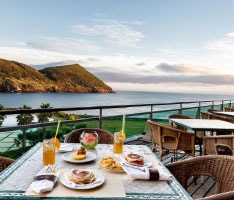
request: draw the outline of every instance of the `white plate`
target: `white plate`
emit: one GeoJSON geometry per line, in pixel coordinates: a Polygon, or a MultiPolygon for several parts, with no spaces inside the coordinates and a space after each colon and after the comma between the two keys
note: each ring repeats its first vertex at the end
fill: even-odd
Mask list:
{"type": "Polygon", "coordinates": [[[94,153],[90,152],[86,152],[86,158],[81,160],[75,160],[71,158],[71,153],[73,152],[69,152],[62,154],[61,158],[66,161],[68,162],[75,163],[83,163],[90,162],[96,159],[97,157],[98,156],[94,153]]]}
{"type": "Polygon", "coordinates": [[[146,160],[144,160],[144,165],[140,166],[131,164],[125,161],[124,161],[127,165],[131,165],[139,167],[151,167],[152,165],[152,163],[150,161],[146,160]]]}
{"type": "Polygon", "coordinates": [[[83,190],[95,188],[103,184],[105,180],[104,176],[100,173],[97,172],[93,172],[95,176],[96,180],[94,182],[87,184],[77,184],[68,180],[67,175],[68,172],[64,172],[60,178],[60,182],[65,186],[72,189],[83,190]]]}

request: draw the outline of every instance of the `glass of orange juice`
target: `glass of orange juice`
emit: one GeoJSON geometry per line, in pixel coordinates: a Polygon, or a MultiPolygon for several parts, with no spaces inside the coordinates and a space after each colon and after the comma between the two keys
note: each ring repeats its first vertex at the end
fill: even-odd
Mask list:
{"type": "Polygon", "coordinates": [[[123,146],[124,140],[122,134],[118,133],[120,132],[116,132],[114,133],[114,137],[113,152],[115,154],[122,154],[123,152],[123,146]]]}
{"type": "Polygon", "coordinates": [[[49,139],[45,139],[44,141],[43,139],[43,164],[44,166],[51,165],[55,165],[55,145],[53,141],[54,140],[49,139]]]}

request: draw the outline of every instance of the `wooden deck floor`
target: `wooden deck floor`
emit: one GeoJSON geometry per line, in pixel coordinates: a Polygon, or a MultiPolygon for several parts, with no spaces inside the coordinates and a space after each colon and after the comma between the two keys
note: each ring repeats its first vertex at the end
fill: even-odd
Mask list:
{"type": "MultiPolygon", "coordinates": [[[[189,181],[188,179],[188,188],[187,190],[190,195],[195,199],[212,195],[215,191],[215,184],[211,177],[204,177],[204,184],[201,184],[201,182],[200,177],[199,177],[196,182],[196,183],[190,179],[189,181]]],[[[126,143],[126,144],[145,145],[149,146],[151,149],[152,145],[151,142],[149,142],[145,140],[142,138],[136,138],[138,139],[131,140],[127,142],[126,143]]],[[[165,164],[170,163],[172,160],[173,156],[172,154],[168,154],[163,156],[162,163],[165,164]]],[[[198,151],[199,146],[198,148],[197,146],[196,156],[198,156],[200,155],[198,151]]],[[[156,157],[157,156],[159,155],[158,152],[155,152],[156,157]]],[[[183,157],[179,159],[186,159],[186,157],[183,157]]]]}

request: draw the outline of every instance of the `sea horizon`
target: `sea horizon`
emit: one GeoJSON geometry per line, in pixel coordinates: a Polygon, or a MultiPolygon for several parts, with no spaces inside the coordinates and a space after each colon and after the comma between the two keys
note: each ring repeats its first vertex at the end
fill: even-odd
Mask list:
{"type": "Polygon", "coordinates": [[[192,101],[215,100],[223,100],[221,99],[230,100],[234,100],[234,95],[226,94],[215,94],[193,93],[171,92],[164,92],[142,91],[124,91],[120,90],[113,93],[0,93],[0,104],[6,107],[20,107],[25,104],[34,108],[40,108],[41,103],[49,103],[53,107],[71,107],[94,106],[117,105],[139,104],[158,103],[166,103],[182,101],[192,101]]]}

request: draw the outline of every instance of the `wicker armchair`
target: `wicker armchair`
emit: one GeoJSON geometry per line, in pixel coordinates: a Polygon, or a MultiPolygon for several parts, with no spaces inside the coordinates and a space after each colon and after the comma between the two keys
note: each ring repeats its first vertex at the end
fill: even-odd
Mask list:
{"type": "Polygon", "coordinates": [[[234,108],[232,107],[226,107],[224,108],[225,112],[234,112],[234,108]]]}
{"type": "Polygon", "coordinates": [[[234,155],[234,135],[220,135],[216,136],[207,136],[203,137],[203,155],[234,155]]]}
{"type": "Polygon", "coordinates": [[[223,110],[219,110],[210,108],[210,109],[207,110],[208,113],[213,113],[222,111],[223,110]]]}
{"type": "Polygon", "coordinates": [[[232,117],[224,116],[213,113],[209,113],[210,117],[210,119],[222,120],[225,121],[233,123],[231,122],[233,122],[233,118],[232,117]]]}
{"type": "Polygon", "coordinates": [[[0,156],[0,172],[4,170],[6,168],[12,163],[14,162],[14,160],[6,157],[0,156]]]}
{"type": "Polygon", "coordinates": [[[194,134],[184,131],[168,126],[149,120],[147,122],[149,126],[153,146],[152,151],[159,150],[160,154],[160,160],[162,160],[163,152],[165,150],[173,151],[174,155],[174,160],[178,159],[177,158],[177,151],[182,150],[186,155],[193,156],[195,155],[194,134]]]}
{"type": "Polygon", "coordinates": [[[201,112],[201,115],[202,119],[210,119],[210,114],[207,112],[201,112]]]}
{"type": "Polygon", "coordinates": [[[114,140],[114,137],[112,133],[106,130],[95,128],[82,128],[73,131],[67,134],[64,140],[65,143],[79,143],[80,141],[80,135],[81,135],[83,131],[90,132],[96,131],[98,135],[99,139],[98,143],[99,142],[101,144],[113,144],[114,140]]]}
{"type": "Polygon", "coordinates": [[[200,199],[233,199],[234,197],[234,172],[233,174],[234,168],[234,156],[214,155],[208,155],[206,156],[201,156],[192,158],[167,164],[166,166],[169,170],[182,185],[187,190],[187,181],[189,177],[199,175],[211,176],[216,183],[216,194],[205,198],[200,199]]]}

